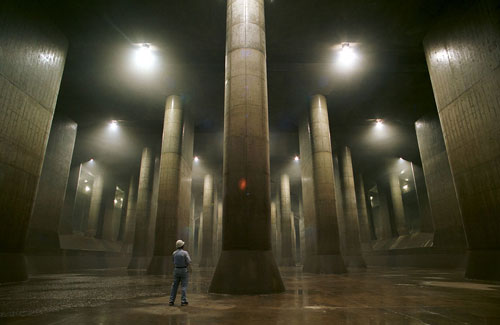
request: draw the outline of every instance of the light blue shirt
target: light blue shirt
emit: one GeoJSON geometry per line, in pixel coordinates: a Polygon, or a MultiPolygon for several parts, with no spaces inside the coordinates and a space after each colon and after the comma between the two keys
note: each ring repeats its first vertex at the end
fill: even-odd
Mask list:
{"type": "Polygon", "coordinates": [[[178,249],[173,252],[173,260],[175,267],[187,267],[191,262],[191,260],[188,252],[182,249],[178,249]]]}

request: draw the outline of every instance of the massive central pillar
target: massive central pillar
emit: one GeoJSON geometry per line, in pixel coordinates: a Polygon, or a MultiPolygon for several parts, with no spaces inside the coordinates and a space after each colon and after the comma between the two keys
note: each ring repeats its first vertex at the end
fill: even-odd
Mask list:
{"type": "Polygon", "coordinates": [[[201,250],[200,266],[214,266],[213,255],[213,238],[214,240],[213,231],[214,192],[213,175],[207,174],[204,179],[203,200],[203,240],[201,250]]]}
{"type": "Polygon", "coordinates": [[[337,219],[333,163],[330,132],[326,98],[321,95],[312,96],[310,112],[310,132],[312,167],[312,180],[314,191],[314,211],[315,215],[311,218],[305,220],[305,226],[309,235],[314,243],[314,250],[308,252],[304,264],[304,271],[316,273],[342,273],[346,272],[344,262],[340,253],[338,223],[337,219]]]}
{"type": "Polygon", "coordinates": [[[264,0],[227,0],[225,101],[224,134],[223,191],[223,248],[209,290],[216,293],[271,293],[284,291],[282,280],[271,250],[270,187],[269,137],[268,122],[265,31],[264,0]]]}

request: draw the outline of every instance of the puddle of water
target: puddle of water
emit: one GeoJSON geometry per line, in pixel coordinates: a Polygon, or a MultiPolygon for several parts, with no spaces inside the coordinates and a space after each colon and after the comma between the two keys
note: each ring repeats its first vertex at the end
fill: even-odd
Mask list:
{"type": "Polygon", "coordinates": [[[488,291],[492,291],[500,289],[500,286],[496,285],[485,284],[466,282],[455,282],[433,281],[424,281],[419,284],[426,286],[444,287],[448,288],[465,289],[479,290],[488,291]]]}

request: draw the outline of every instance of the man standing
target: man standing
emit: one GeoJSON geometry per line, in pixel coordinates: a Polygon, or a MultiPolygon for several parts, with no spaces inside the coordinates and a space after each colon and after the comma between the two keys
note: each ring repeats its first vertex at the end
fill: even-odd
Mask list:
{"type": "Polygon", "coordinates": [[[177,249],[173,252],[174,272],[174,281],[172,285],[171,293],[170,298],[169,305],[173,306],[176,298],[179,282],[181,282],[181,306],[188,305],[186,294],[188,282],[188,266],[190,265],[191,261],[190,257],[188,252],[183,249],[185,243],[181,240],[177,240],[176,245],[177,249]]]}

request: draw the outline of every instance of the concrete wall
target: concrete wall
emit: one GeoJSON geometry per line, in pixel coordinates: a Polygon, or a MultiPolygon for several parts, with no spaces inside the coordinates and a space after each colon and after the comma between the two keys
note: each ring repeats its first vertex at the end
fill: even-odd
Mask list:
{"type": "Polygon", "coordinates": [[[12,1],[2,1],[0,5],[0,160],[0,188],[9,190],[0,191],[0,266],[0,282],[22,280],[26,278],[26,269],[23,254],[24,244],[41,170],[64,66],[67,46],[65,38],[48,22],[42,17],[38,17],[33,11],[28,15],[11,5],[12,1]]]}
{"type": "Polygon", "coordinates": [[[493,0],[481,0],[453,4],[431,29],[424,41],[426,57],[453,178],[461,211],[470,253],[466,271],[466,277],[500,280],[500,140],[500,104],[499,100],[500,86],[500,24],[498,2],[493,0]]]}

